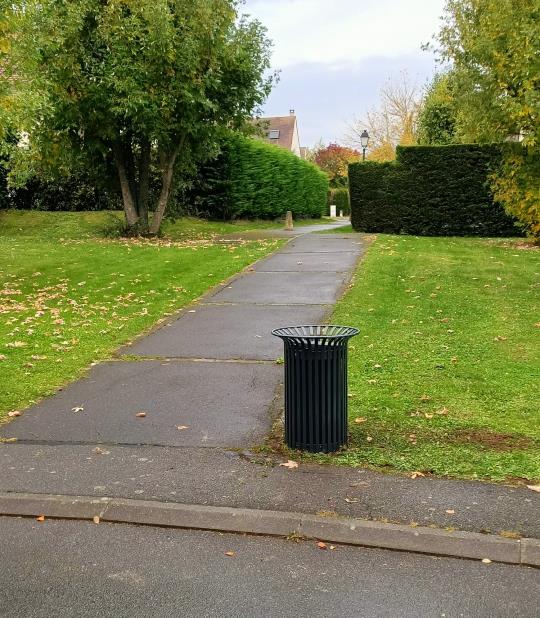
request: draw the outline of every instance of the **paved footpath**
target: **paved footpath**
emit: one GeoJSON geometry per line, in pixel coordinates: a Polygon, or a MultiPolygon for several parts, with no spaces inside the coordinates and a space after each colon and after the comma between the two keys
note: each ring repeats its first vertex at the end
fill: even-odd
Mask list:
{"type": "Polygon", "coordinates": [[[262,443],[282,408],[282,367],[275,362],[282,354],[282,343],[270,335],[271,329],[285,325],[319,323],[325,320],[345,289],[364,248],[359,236],[335,234],[300,234],[273,255],[253,265],[231,281],[224,284],[149,335],[120,350],[115,360],[94,366],[87,376],[33,407],[0,430],[0,437],[17,441],[0,444],[0,514],[3,499],[20,493],[119,498],[185,504],[305,513],[332,512],[342,516],[479,532],[508,532],[540,539],[540,496],[528,489],[450,480],[386,475],[367,470],[303,465],[297,470],[286,470],[273,460],[254,455],[249,448],[262,443]]]}

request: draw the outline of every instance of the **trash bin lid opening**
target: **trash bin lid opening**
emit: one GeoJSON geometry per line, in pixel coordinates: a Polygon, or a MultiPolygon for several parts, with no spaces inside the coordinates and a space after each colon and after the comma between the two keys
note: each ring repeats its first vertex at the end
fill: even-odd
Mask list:
{"type": "Polygon", "coordinates": [[[337,325],[301,325],[299,326],[291,326],[279,328],[272,331],[272,334],[283,339],[319,339],[323,338],[332,339],[347,339],[356,335],[359,333],[359,329],[352,327],[337,325]]]}

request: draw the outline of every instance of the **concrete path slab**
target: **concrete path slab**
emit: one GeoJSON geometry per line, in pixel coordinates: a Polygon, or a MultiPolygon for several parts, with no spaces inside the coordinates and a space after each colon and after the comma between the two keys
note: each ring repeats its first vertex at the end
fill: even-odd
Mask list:
{"type": "Polygon", "coordinates": [[[271,416],[269,412],[276,386],[282,373],[282,367],[266,364],[140,361],[104,363],[93,368],[88,377],[72,384],[63,391],[33,407],[0,431],[2,437],[29,440],[68,442],[99,442],[123,444],[146,444],[176,446],[219,446],[236,447],[247,446],[262,440],[270,428],[271,416]],[[139,418],[135,415],[142,411],[146,412],[146,418],[139,418]],[[177,426],[187,426],[180,431],[177,426]]]}
{"type": "Polygon", "coordinates": [[[321,305],[271,306],[265,305],[233,304],[231,305],[201,305],[193,309],[194,313],[184,313],[181,318],[164,326],[152,334],[129,346],[122,348],[122,354],[156,357],[164,357],[263,360],[274,360],[283,356],[283,342],[270,334],[273,329],[288,325],[320,323],[329,310],[329,306],[321,305]]]}
{"type": "Polygon", "coordinates": [[[231,302],[240,303],[275,304],[333,304],[339,297],[348,278],[348,273],[306,272],[270,273],[258,272],[252,272],[244,275],[206,300],[207,303],[231,302]]]}
{"type": "Polygon", "coordinates": [[[346,272],[351,270],[354,266],[358,258],[358,254],[354,252],[316,253],[302,253],[278,253],[268,258],[256,263],[253,268],[257,272],[346,272]]]}
{"type": "Polygon", "coordinates": [[[306,252],[313,253],[353,252],[357,254],[362,253],[363,245],[358,239],[352,238],[342,238],[331,235],[316,235],[312,234],[296,238],[287,244],[280,252],[285,254],[292,253],[302,253],[306,252]]]}

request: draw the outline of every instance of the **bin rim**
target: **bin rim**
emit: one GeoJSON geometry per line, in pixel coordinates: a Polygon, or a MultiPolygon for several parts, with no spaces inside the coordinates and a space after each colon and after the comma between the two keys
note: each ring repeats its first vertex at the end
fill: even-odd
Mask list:
{"type": "Polygon", "coordinates": [[[294,340],[295,339],[322,339],[339,340],[348,339],[360,333],[358,328],[347,326],[331,324],[321,324],[315,325],[302,325],[282,327],[272,330],[272,335],[276,336],[285,340],[288,339],[294,340]],[[313,332],[314,329],[319,329],[319,332],[313,332]]]}

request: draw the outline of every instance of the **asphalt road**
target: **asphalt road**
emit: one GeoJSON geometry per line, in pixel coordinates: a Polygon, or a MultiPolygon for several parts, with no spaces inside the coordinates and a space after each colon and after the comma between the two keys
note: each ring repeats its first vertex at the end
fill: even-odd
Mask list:
{"type": "Polygon", "coordinates": [[[314,541],[295,542],[282,539],[108,524],[50,520],[40,523],[33,519],[0,518],[0,616],[12,618],[97,617],[267,617],[448,617],[537,617],[540,598],[540,571],[530,568],[424,556],[379,550],[338,546],[334,549],[320,549],[314,541]]]}

